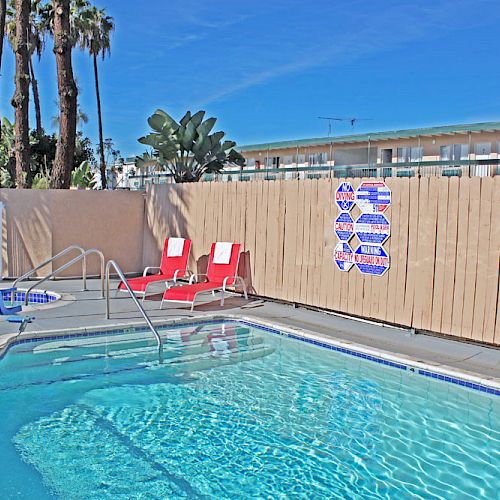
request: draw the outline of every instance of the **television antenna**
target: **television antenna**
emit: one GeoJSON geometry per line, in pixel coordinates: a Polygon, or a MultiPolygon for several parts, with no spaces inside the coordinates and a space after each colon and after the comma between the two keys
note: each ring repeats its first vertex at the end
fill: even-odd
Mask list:
{"type": "Polygon", "coordinates": [[[323,120],[327,120],[328,122],[328,137],[330,137],[332,132],[332,121],[344,122],[348,122],[350,123],[352,128],[354,127],[355,123],[359,121],[363,121],[372,120],[371,118],[346,117],[326,117],[320,116],[316,118],[323,120]]]}

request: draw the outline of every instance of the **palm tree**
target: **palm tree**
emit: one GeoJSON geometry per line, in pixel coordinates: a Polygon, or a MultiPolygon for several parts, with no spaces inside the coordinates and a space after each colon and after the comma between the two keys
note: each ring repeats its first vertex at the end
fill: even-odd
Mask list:
{"type": "MultiPolygon", "coordinates": [[[[45,44],[45,36],[48,28],[47,24],[46,7],[42,5],[41,0],[31,0],[31,7],[29,19],[28,44],[29,58],[29,70],[31,86],[33,91],[33,98],[35,110],[36,126],[36,132],[38,136],[42,136],[43,132],[38,84],[35,74],[33,62],[33,56],[35,52],[40,60],[45,44]]],[[[16,28],[15,0],[10,0],[7,15],[6,29],[8,39],[14,51],[15,50],[16,28]]]]}
{"type": "MultiPolygon", "coordinates": [[[[5,29],[6,11],[7,11],[6,4],[6,0],[0,0],[0,74],[1,72],[1,67],[3,51],[3,41],[5,33],[5,29]]],[[[1,138],[1,124],[0,126],[0,140],[1,138]]]]}
{"type": "Polygon", "coordinates": [[[77,100],[78,90],[73,76],[72,63],[72,42],[71,37],[72,33],[70,21],[70,0],[52,0],[53,22],[54,52],[56,57],[58,89],[60,108],[60,129],[57,143],[56,154],[49,187],[59,189],[69,189],[71,180],[71,172],[73,164],[76,138],[77,100]]]}
{"type": "Polygon", "coordinates": [[[15,109],[15,146],[16,168],[16,184],[18,188],[22,188],[26,186],[26,182],[29,182],[28,176],[30,172],[29,135],[29,85],[30,81],[29,72],[29,42],[28,38],[29,24],[29,18],[31,7],[30,0],[15,0],[16,16],[16,32],[15,55],[16,62],[15,83],[16,88],[14,96],[12,100],[12,104],[15,109]]]}
{"type": "Polygon", "coordinates": [[[94,74],[98,116],[99,142],[99,147],[100,167],[102,183],[102,188],[106,189],[106,166],[104,150],[101,103],[99,87],[98,65],[97,59],[100,54],[104,60],[106,54],[110,54],[110,35],[114,28],[113,17],[107,16],[104,9],[97,9],[94,5],[81,11],[80,18],[81,27],[80,38],[80,47],[87,50],[93,59],[94,74]]]}

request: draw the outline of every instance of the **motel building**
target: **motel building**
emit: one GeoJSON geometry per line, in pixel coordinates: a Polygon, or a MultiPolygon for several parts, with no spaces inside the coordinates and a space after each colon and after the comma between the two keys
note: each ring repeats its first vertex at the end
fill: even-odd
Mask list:
{"type": "MultiPolygon", "coordinates": [[[[282,141],[241,146],[236,149],[247,159],[245,168],[227,166],[221,174],[206,174],[202,181],[240,181],[261,180],[366,177],[407,177],[440,176],[454,177],[467,176],[496,176],[500,171],[500,122],[485,122],[480,123],[444,126],[328,137],[282,141]]],[[[159,170],[154,162],[137,167],[133,157],[120,162],[117,187],[127,189],[144,189],[147,184],[161,184],[174,182],[170,175],[159,170]]]]}
{"type": "MultiPolygon", "coordinates": [[[[242,146],[237,148],[246,159],[245,176],[259,176],[259,171],[267,171],[270,180],[278,174],[280,178],[318,178],[330,175],[337,177],[408,177],[434,175],[453,176],[495,176],[500,170],[500,122],[480,123],[444,126],[329,137],[284,141],[242,146]]],[[[243,174],[243,180],[248,180],[243,174]]]]}

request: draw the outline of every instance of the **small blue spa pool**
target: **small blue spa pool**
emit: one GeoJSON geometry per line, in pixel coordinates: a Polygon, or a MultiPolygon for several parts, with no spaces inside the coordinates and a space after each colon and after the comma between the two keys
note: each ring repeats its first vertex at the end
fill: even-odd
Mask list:
{"type": "MultiPolygon", "coordinates": [[[[55,302],[61,298],[60,295],[54,292],[37,290],[34,290],[28,293],[28,305],[38,306],[55,302]]],[[[18,289],[14,292],[6,291],[2,291],[2,298],[6,306],[24,305],[26,294],[26,290],[18,289]]]]}
{"type": "Polygon", "coordinates": [[[390,366],[302,342],[238,322],[210,323],[164,329],[165,361],[160,366],[154,340],[147,332],[126,331],[112,335],[37,341],[13,346],[0,361],[0,498],[36,499],[225,498],[498,498],[498,475],[500,468],[500,397],[428,377],[397,366],[390,366]]]}

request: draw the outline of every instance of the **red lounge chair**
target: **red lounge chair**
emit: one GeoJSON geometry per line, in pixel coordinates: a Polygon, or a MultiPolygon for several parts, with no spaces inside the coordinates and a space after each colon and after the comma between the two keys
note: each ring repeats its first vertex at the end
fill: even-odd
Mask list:
{"type": "Polygon", "coordinates": [[[206,274],[196,274],[192,275],[188,285],[178,286],[173,287],[165,291],[160,309],[163,307],[163,302],[178,302],[191,304],[191,312],[193,309],[197,294],[204,292],[210,292],[221,291],[221,306],[224,306],[224,294],[228,286],[235,287],[238,283],[242,286],[245,298],[248,299],[246,288],[244,281],[241,277],[237,275],[240,253],[241,244],[219,243],[212,243],[207,272],[206,274]],[[219,251],[225,245],[226,251],[227,263],[219,251]],[[204,277],[206,281],[200,281],[200,277],[204,277]],[[230,249],[227,245],[231,245],[230,249]]]}
{"type": "MultiPolygon", "coordinates": [[[[149,286],[156,283],[166,283],[168,288],[170,282],[176,283],[178,279],[192,274],[187,268],[187,264],[191,246],[191,240],[184,239],[181,256],[178,245],[181,244],[178,240],[175,245],[173,241],[169,253],[169,241],[173,238],[167,238],[165,241],[160,267],[149,266],[145,268],[142,277],[132,278],[127,281],[134,293],[138,295],[142,295],[144,300],[149,286]],[[158,270],[157,274],[147,275],[151,270],[158,270]]],[[[127,291],[122,281],[119,286],[119,290],[127,291]]]]}

